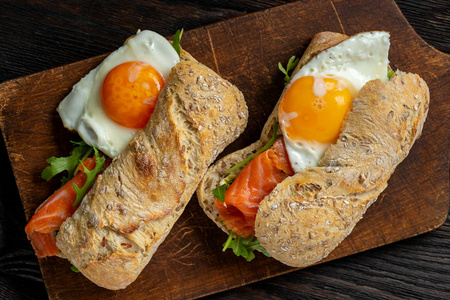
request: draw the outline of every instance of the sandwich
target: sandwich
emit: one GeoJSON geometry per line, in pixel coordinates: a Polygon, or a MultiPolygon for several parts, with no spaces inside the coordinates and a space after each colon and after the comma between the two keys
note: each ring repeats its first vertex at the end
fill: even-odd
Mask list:
{"type": "Polygon", "coordinates": [[[314,36],[301,59],[291,58],[286,68],[279,66],[285,75],[286,86],[265,125],[258,141],[221,159],[208,169],[197,190],[198,200],[204,211],[228,236],[223,249],[231,248],[235,254],[250,260],[255,257],[253,251],[257,250],[287,265],[295,267],[305,267],[321,261],[348,236],[370,206],[387,186],[387,182],[397,166],[408,154],[413,144],[419,137],[428,112],[429,92],[425,81],[415,74],[393,71],[389,65],[388,54],[390,44],[388,32],[362,32],[351,37],[339,33],[323,32],[314,36]]]}
{"type": "Polygon", "coordinates": [[[247,107],[242,94],[236,87],[196,60],[179,46],[182,30],[176,33],[172,46],[166,39],[151,31],[140,31],[120,48],[111,54],[98,66],[77,83],[57,108],[66,128],[79,132],[84,142],[77,142],[70,156],[62,159],[53,158],[48,161],[52,164],[43,173],[43,177],[48,179],[63,169],[69,174],[60,190],[48,198],[31,219],[25,230],[39,258],[56,255],[68,259],[76,270],[98,285],[111,290],[123,289],[135,280],[168,234],[176,221],[182,213],[208,167],[225,147],[237,138],[246,126],[248,114],[247,107]]]}

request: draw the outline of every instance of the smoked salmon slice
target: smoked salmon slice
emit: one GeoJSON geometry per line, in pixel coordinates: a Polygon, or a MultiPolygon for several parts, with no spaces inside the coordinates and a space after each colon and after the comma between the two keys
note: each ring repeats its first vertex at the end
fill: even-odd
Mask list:
{"type": "Polygon", "coordinates": [[[259,154],[245,166],[226,191],[224,203],[216,199],[215,206],[219,214],[220,219],[223,221],[227,228],[244,238],[253,237],[255,232],[254,228],[257,210],[260,202],[282,181],[287,177],[293,175],[294,172],[291,167],[284,143],[283,138],[279,138],[268,150],[259,154]]]}
{"type": "MultiPolygon", "coordinates": [[[[49,197],[35,213],[25,228],[25,232],[33,247],[38,258],[57,255],[60,252],[56,245],[56,236],[55,232],[59,229],[62,223],[76,211],[77,206],[73,206],[76,199],[76,192],[73,187],[74,183],[80,188],[85,184],[87,176],[84,172],[84,168],[80,165],[77,169],[81,170],[69,181],[56,191],[53,195],[49,197]]],[[[96,163],[95,158],[88,158],[83,161],[83,165],[90,170],[94,170],[96,163]]]]}

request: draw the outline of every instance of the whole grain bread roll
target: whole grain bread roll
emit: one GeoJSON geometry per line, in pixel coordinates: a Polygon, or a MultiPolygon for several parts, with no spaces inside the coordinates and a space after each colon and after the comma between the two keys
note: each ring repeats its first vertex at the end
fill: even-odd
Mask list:
{"type": "MultiPolygon", "coordinates": [[[[228,234],[230,232],[219,219],[219,215],[214,205],[215,198],[212,192],[228,174],[224,172],[241,161],[245,158],[253,154],[269,141],[272,135],[273,124],[278,121],[278,107],[285,91],[283,93],[276,104],[272,112],[269,116],[264,126],[258,141],[240,150],[234,152],[222,158],[209,168],[196,191],[200,206],[202,207],[207,216],[215,222],[217,226],[223,230],[228,234]]],[[[315,56],[324,50],[335,45],[348,38],[346,35],[330,32],[321,32],[314,36],[309,45],[292,74],[292,76],[304,65],[310,61],[315,56]]],[[[243,168],[235,170],[235,173],[239,173],[243,168]]],[[[277,134],[281,134],[280,129],[277,134]]]]}
{"type": "MultiPolygon", "coordinates": [[[[344,120],[338,141],[329,147],[319,162],[319,166],[305,169],[279,183],[271,193],[263,199],[259,206],[255,224],[255,236],[272,257],[288,265],[296,267],[306,267],[323,259],[347,237],[368,208],[387,186],[387,182],[397,166],[408,154],[414,142],[420,135],[427,115],[429,103],[429,92],[426,83],[417,75],[398,72],[388,83],[377,80],[370,81],[360,90],[344,120]]],[[[278,119],[278,102],[264,127],[259,141],[243,149],[226,156],[209,168],[197,190],[198,199],[206,214],[228,234],[227,228],[221,223],[214,205],[215,200],[212,191],[226,175],[225,171],[262,147],[272,136],[272,126],[278,119]]],[[[294,73],[320,52],[349,38],[341,34],[326,32],[315,35],[294,73]]]]}
{"type": "Polygon", "coordinates": [[[183,211],[208,167],[225,147],[237,138],[246,126],[248,115],[247,107],[242,94],[236,87],[182,51],[181,60],[172,70],[165,86],[161,92],[154,111],[147,126],[136,134],[123,153],[119,155],[98,179],[92,189],[85,197],[76,213],[63,223],[57,237],[57,245],[63,255],[88,278],[99,286],[113,290],[121,289],[133,282],[150,260],[157,248],[164,240],[183,211]]]}

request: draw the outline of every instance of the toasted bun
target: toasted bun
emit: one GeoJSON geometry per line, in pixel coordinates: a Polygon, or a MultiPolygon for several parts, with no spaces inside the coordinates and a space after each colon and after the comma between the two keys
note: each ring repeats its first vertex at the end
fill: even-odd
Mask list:
{"type": "Polygon", "coordinates": [[[183,51],[182,61],[173,68],[166,84],[159,97],[153,114],[147,126],[136,134],[123,153],[119,155],[99,178],[74,215],[63,223],[57,237],[57,246],[62,252],[85,276],[98,285],[112,290],[121,289],[132,283],[150,260],[157,247],[162,243],[190,199],[207,168],[224,148],[238,137],[246,126],[248,115],[247,107],[242,94],[237,88],[183,51]]]}
{"type": "MultiPolygon", "coordinates": [[[[255,234],[264,248],[276,259],[288,265],[298,267],[306,267],[323,259],[347,237],[368,208],[387,186],[387,182],[397,166],[407,155],[415,140],[420,136],[429,107],[429,92],[426,83],[417,75],[397,72],[396,76],[388,82],[377,80],[370,81],[362,88],[353,102],[352,110],[347,113],[337,143],[330,146],[319,163],[319,167],[308,168],[286,179],[277,186],[260,204],[255,223],[255,234]]],[[[326,49],[325,45],[334,45],[346,38],[341,34],[323,33],[316,36],[312,41],[300,63],[300,67],[321,51],[326,49]]],[[[271,127],[277,119],[277,106],[267,121],[261,136],[261,141],[266,141],[271,135],[271,127]]],[[[210,177],[219,175],[210,173],[217,168],[215,164],[208,171],[203,181],[207,181],[210,177]]],[[[227,164],[228,157],[233,157],[234,161],[239,161],[233,153],[219,161],[218,164],[227,164]]],[[[210,203],[201,197],[204,193],[197,192],[200,203],[210,203]]],[[[204,186],[202,181],[199,188],[204,186]]]]}

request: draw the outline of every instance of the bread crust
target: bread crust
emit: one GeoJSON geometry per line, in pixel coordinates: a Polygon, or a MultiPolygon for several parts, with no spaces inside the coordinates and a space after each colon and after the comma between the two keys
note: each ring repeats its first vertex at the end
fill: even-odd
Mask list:
{"type": "MultiPolygon", "coordinates": [[[[284,180],[261,202],[256,216],[255,233],[261,244],[274,258],[288,265],[296,267],[306,267],[323,259],[347,237],[368,208],[387,186],[387,182],[397,166],[407,155],[414,142],[420,135],[427,115],[429,103],[429,92],[426,83],[417,75],[397,72],[396,76],[388,82],[377,80],[370,81],[360,90],[344,120],[338,142],[330,146],[319,163],[319,167],[308,168],[284,180]]],[[[294,73],[320,52],[343,41],[349,37],[339,34],[327,32],[317,34],[312,40],[294,73]]],[[[260,140],[262,145],[272,137],[272,126],[278,119],[278,104],[284,95],[284,91],[263,129],[260,140]]],[[[234,152],[217,163],[227,165],[228,157],[233,157],[233,161],[241,161],[245,156],[238,158],[234,152]]],[[[200,203],[210,203],[204,197],[214,197],[197,190],[200,203]]],[[[203,181],[218,175],[208,171],[203,181]]],[[[215,164],[209,170],[215,170],[215,164]]],[[[204,211],[213,209],[204,207],[204,211]]],[[[200,184],[199,189],[204,186],[200,184]]]]}
{"type": "Polygon", "coordinates": [[[173,68],[165,86],[161,92],[153,114],[147,126],[136,134],[123,153],[119,155],[97,180],[91,191],[87,194],[78,210],[63,223],[57,237],[57,246],[62,252],[85,276],[98,285],[111,290],[121,289],[133,282],[152,257],[158,246],[162,243],[190,199],[207,168],[224,148],[238,137],[246,126],[248,115],[247,107],[242,94],[237,88],[205,66],[199,63],[187,53],[182,50],[182,61],[173,68]]]}

